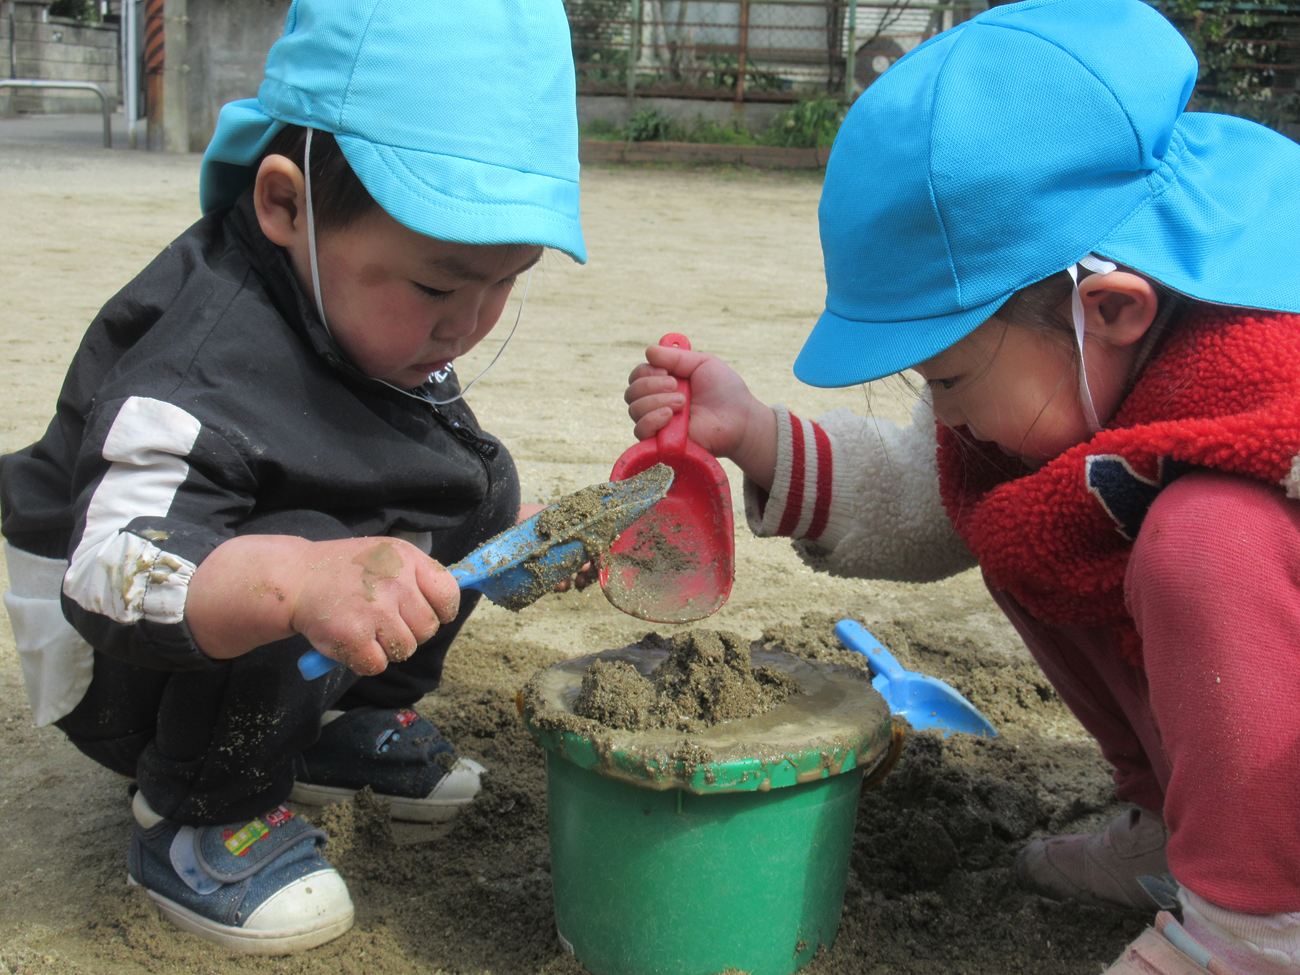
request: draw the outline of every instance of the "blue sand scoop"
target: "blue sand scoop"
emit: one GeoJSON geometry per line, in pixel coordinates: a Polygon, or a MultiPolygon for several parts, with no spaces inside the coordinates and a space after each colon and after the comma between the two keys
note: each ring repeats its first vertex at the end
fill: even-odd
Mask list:
{"type": "Polygon", "coordinates": [[[884,697],[892,712],[905,718],[917,729],[939,729],[946,738],[953,730],[984,737],[996,737],[997,733],[991,723],[965,698],[945,682],[921,673],[904,670],[895,657],[858,622],[846,618],[836,625],[835,634],[847,648],[864,656],[874,676],[871,684],[884,697]]]}
{"type": "MultiPolygon", "coordinates": [[[[661,464],[625,481],[595,485],[578,491],[492,539],[447,570],[462,589],[476,589],[493,602],[515,611],[527,606],[579,571],[595,552],[607,550],[611,542],[665,497],[673,481],[673,469],[661,464]]],[[[299,670],[307,680],[315,679],[342,664],[311,649],[298,660],[299,670]]]]}

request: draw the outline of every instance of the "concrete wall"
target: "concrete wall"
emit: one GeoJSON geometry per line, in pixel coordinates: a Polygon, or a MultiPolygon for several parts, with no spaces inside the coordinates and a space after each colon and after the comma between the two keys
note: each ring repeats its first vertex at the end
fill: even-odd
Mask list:
{"type": "MultiPolygon", "coordinates": [[[[609,121],[621,127],[627,123],[630,114],[651,108],[689,127],[698,115],[723,127],[734,120],[734,101],[697,99],[637,97],[630,112],[627,98],[623,96],[601,95],[578,95],[577,100],[577,113],[580,126],[585,126],[596,120],[609,121]]],[[[768,126],[777,113],[789,107],[789,103],[745,102],[741,114],[749,131],[760,131],[768,126]]]]}
{"type": "MultiPolygon", "coordinates": [[[[90,25],[48,15],[48,3],[31,0],[5,0],[0,5],[0,76],[49,80],[90,81],[103,87],[113,102],[120,102],[120,59],[117,25],[90,25]]],[[[0,114],[35,113],[101,112],[99,97],[90,92],[58,92],[37,90],[17,92],[0,89],[0,114]]]]}
{"type": "Polygon", "coordinates": [[[263,75],[268,48],[281,36],[290,0],[187,0],[189,22],[187,62],[188,139],[190,151],[203,151],[211,140],[220,108],[227,102],[256,96],[263,75]]]}

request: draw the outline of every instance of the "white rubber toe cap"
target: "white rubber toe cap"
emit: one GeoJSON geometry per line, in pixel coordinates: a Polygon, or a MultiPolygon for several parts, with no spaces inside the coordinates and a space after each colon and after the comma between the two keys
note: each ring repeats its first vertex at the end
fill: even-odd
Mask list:
{"type": "Polygon", "coordinates": [[[292,932],[314,930],[353,916],[354,906],[345,883],[340,875],[332,869],[324,869],[305,876],[278,891],[256,908],[241,927],[248,932],[292,932]]]}
{"type": "Polygon", "coordinates": [[[461,758],[437,784],[426,798],[430,801],[453,804],[463,804],[472,800],[481,790],[481,777],[486,771],[485,767],[471,759],[461,758]]]}
{"type": "Polygon", "coordinates": [[[278,891],[254,911],[242,926],[228,926],[198,914],[151,890],[147,891],[163,915],[180,928],[232,951],[248,954],[278,956],[312,948],[337,938],[349,930],[354,923],[354,907],[342,878],[332,869],[323,869],[308,875],[278,891]]]}

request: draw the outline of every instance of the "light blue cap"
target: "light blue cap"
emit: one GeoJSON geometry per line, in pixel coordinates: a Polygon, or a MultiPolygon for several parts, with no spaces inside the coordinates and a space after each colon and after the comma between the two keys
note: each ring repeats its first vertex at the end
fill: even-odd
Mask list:
{"type": "Polygon", "coordinates": [[[258,97],[225,105],[202,164],[200,192],[204,212],[231,205],[255,176],[254,166],[275,134],[289,123],[332,132],[356,175],[383,210],[414,231],[437,239],[474,244],[527,243],[558,248],[585,264],[586,252],[579,217],[579,168],[574,65],[567,19],[561,0],[293,0],[282,36],[271,49],[258,97]]]}
{"type": "Polygon", "coordinates": [[[896,63],[858,99],[845,120],[831,152],[819,210],[827,285],[826,307],[794,364],[797,377],[814,386],[835,387],[870,381],[914,365],[950,346],[991,316],[1013,292],[1067,268],[1090,252],[1126,265],[1190,297],[1215,303],[1300,313],[1300,146],[1270,129],[1231,116],[1183,112],[1197,77],[1197,59],[1174,27],[1142,0],[1029,0],[995,8],[922,44],[896,63]]]}

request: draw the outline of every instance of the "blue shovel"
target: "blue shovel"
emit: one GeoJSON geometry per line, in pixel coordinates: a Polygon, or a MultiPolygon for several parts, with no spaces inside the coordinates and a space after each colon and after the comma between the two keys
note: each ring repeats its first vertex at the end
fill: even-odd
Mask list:
{"type": "MultiPolygon", "coordinates": [[[[606,551],[613,540],[665,497],[673,481],[673,469],[661,464],[625,481],[590,486],[569,496],[492,539],[447,570],[463,589],[476,589],[493,602],[515,611],[527,606],[579,571],[597,550],[606,551]]],[[[311,649],[298,660],[299,671],[310,681],[342,664],[311,649]]]]}
{"type": "Polygon", "coordinates": [[[940,729],[946,738],[953,730],[985,737],[996,737],[997,733],[991,723],[965,698],[945,682],[921,673],[904,670],[895,657],[858,622],[847,618],[836,625],[835,634],[847,648],[864,656],[873,675],[872,685],[885,699],[892,713],[904,716],[915,729],[940,729]]]}

